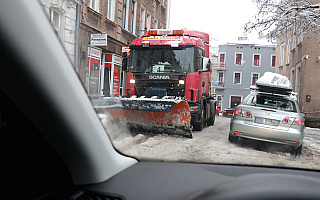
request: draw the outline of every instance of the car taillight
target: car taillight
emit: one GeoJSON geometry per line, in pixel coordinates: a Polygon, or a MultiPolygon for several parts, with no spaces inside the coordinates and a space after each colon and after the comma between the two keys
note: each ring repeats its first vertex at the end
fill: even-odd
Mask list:
{"type": "Polygon", "coordinates": [[[284,121],[284,123],[289,123],[290,118],[289,120],[289,118],[285,118],[284,121]]]}
{"type": "Polygon", "coordinates": [[[244,110],[240,110],[236,109],[234,112],[235,115],[248,118],[252,118],[252,115],[250,111],[244,110]]]}
{"type": "Polygon", "coordinates": [[[247,111],[245,113],[246,118],[247,117],[251,117],[251,112],[247,111]]]}
{"type": "Polygon", "coordinates": [[[294,122],[294,124],[301,125],[302,124],[302,120],[300,120],[296,119],[294,122]]]}
{"type": "Polygon", "coordinates": [[[294,124],[298,125],[302,125],[303,121],[302,123],[302,120],[293,118],[294,117],[286,117],[285,119],[284,117],[283,123],[286,124],[290,124],[290,125],[294,124]]]}

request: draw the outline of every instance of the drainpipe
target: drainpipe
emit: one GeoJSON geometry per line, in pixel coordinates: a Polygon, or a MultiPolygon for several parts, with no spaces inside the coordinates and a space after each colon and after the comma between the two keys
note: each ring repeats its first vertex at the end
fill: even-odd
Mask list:
{"type": "Polygon", "coordinates": [[[168,29],[170,29],[170,23],[171,19],[170,21],[171,15],[171,0],[168,0],[167,3],[167,12],[166,27],[168,29]]]}
{"type": "Polygon", "coordinates": [[[83,0],[82,3],[82,21],[84,18],[84,10],[85,4],[85,0],[83,0]]]}
{"type": "Polygon", "coordinates": [[[79,30],[80,14],[80,6],[81,6],[79,2],[76,7],[76,15],[75,32],[75,45],[74,62],[74,67],[76,72],[78,73],[79,71],[78,61],[79,55],[79,30]]]}

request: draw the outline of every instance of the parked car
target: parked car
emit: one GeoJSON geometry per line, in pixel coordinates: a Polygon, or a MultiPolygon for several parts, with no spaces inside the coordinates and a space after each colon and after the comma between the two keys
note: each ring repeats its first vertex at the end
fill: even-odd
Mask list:
{"type": "MultiPolygon", "coordinates": [[[[270,86],[263,87],[261,85],[253,90],[238,107],[237,106],[231,119],[229,137],[229,142],[236,142],[240,138],[247,138],[286,145],[292,147],[292,152],[299,155],[301,152],[305,132],[304,121],[305,114],[300,112],[295,96],[291,93],[292,89],[291,85],[286,78],[280,77],[287,83],[289,84],[288,88],[280,87],[268,87],[270,86]]],[[[273,74],[267,73],[271,80],[275,80],[273,74]]],[[[265,85],[264,77],[261,77],[261,83],[263,80],[265,85]]],[[[274,76],[278,77],[281,75],[276,75],[274,76]]]]}
{"type": "Polygon", "coordinates": [[[228,117],[232,117],[233,114],[235,109],[233,108],[224,108],[226,109],[222,112],[223,116],[228,117]]]}

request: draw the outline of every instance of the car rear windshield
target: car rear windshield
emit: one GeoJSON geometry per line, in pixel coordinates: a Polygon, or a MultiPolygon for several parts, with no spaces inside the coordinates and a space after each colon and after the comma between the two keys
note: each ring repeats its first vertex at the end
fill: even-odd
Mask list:
{"type": "Polygon", "coordinates": [[[250,95],[244,100],[243,104],[247,105],[251,105],[265,107],[274,109],[287,111],[292,112],[297,112],[296,105],[294,101],[286,99],[286,98],[281,96],[277,96],[265,94],[258,94],[254,95],[250,95]]]}

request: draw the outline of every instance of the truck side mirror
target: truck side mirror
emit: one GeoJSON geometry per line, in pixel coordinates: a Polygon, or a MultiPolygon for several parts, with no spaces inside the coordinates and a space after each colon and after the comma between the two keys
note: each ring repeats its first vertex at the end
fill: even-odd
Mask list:
{"type": "Polygon", "coordinates": [[[203,71],[210,71],[210,67],[211,61],[209,58],[203,57],[203,71]]]}
{"type": "Polygon", "coordinates": [[[206,66],[206,70],[209,71],[210,71],[211,60],[209,58],[207,65],[206,66]]]}

